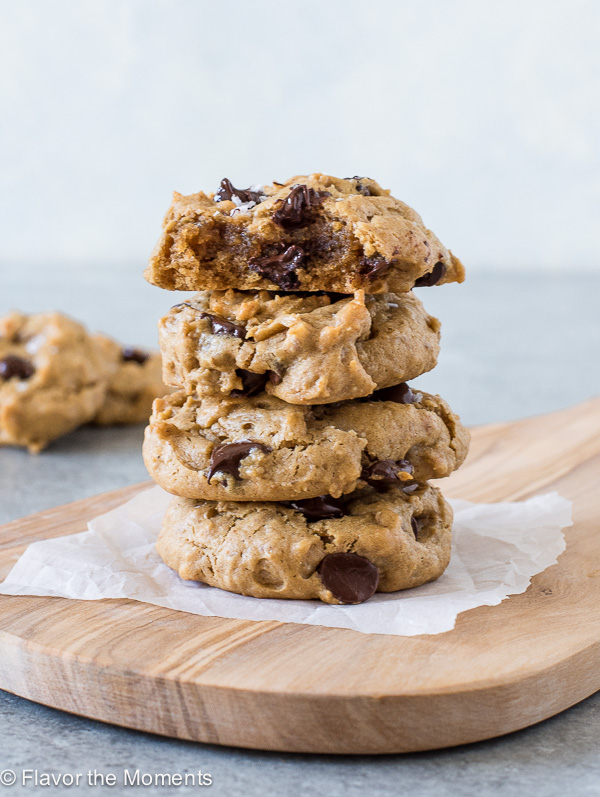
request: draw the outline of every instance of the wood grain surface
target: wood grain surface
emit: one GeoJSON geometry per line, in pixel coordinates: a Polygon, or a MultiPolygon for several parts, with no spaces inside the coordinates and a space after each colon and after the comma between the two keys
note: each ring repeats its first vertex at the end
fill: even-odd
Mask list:
{"type": "MultiPolygon", "coordinates": [[[[40,703],[99,720],[184,739],[271,750],[331,753],[390,753],[432,749],[485,739],[525,727],[560,712],[600,688],[600,398],[551,415],[475,429],[470,457],[461,470],[441,485],[447,495],[480,501],[519,500],[542,491],[555,490],[574,501],[574,527],[568,531],[568,547],[555,566],[536,576],[526,593],[512,597],[496,607],[483,607],[460,615],[455,630],[441,635],[404,638],[303,625],[206,618],[126,600],[82,602],[58,598],[0,596],[0,687],[40,703]]],[[[121,503],[147,484],[141,484],[63,506],[10,523],[0,529],[0,578],[4,577],[28,543],[41,539],[84,530],[87,520],[121,503]]]]}

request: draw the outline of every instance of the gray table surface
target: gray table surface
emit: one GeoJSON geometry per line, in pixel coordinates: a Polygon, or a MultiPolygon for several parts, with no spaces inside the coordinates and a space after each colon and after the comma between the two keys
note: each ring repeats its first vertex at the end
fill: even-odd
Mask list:
{"type": "MultiPolygon", "coordinates": [[[[70,715],[0,692],[0,770],[34,770],[57,773],[115,772],[121,782],[123,770],[154,774],[202,771],[212,775],[213,786],[199,790],[219,795],[358,794],[463,795],[600,795],[600,694],[537,726],[500,739],[449,750],[412,755],[373,757],[339,757],[258,752],[189,743],[118,728],[70,715]]],[[[419,294],[429,311],[443,320],[443,347],[438,368],[415,383],[443,395],[470,425],[499,421],[555,410],[600,393],[599,357],[600,343],[600,276],[574,272],[568,274],[520,273],[473,273],[464,285],[421,290],[419,294]]],[[[143,427],[120,429],[81,429],[58,441],[37,457],[12,449],[0,450],[0,522],[147,478],[140,453],[143,427]]],[[[141,280],[138,267],[75,269],[45,266],[13,273],[2,267],[1,313],[13,307],[28,311],[58,308],[84,321],[91,329],[105,331],[133,344],[154,345],[156,338],[156,320],[178,297],[150,287],[141,280]]],[[[198,786],[158,786],[138,789],[151,795],[186,794],[198,791],[198,786]]],[[[88,786],[84,778],[81,785],[62,789],[69,794],[124,792],[122,787],[88,786]]],[[[7,793],[30,794],[61,793],[61,788],[16,784],[7,793]]]]}

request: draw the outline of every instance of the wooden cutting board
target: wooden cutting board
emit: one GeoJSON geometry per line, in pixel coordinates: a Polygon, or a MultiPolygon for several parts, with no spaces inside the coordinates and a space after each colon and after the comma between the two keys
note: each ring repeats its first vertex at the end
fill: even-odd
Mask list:
{"type": "MultiPolygon", "coordinates": [[[[447,495],[480,501],[519,500],[541,491],[556,490],[574,501],[575,526],[567,532],[568,546],[557,565],[534,578],[527,593],[510,598],[497,607],[484,607],[460,615],[455,630],[442,635],[405,638],[302,625],[206,618],[126,600],[82,602],[58,598],[0,596],[0,687],[37,702],[107,722],[184,739],[262,749],[330,753],[390,753],[432,749],[485,739],[528,726],[562,711],[600,689],[600,398],[552,415],[475,429],[468,463],[444,484],[447,495]]],[[[117,505],[147,485],[136,485],[15,521],[0,529],[0,578],[4,577],[28,543],[83,530],[88,519],[117,505]]]]}

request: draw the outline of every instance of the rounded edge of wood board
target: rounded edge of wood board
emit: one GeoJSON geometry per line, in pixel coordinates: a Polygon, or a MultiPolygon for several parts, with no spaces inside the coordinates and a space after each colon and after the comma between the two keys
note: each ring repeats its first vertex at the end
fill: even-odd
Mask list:
{"type": "Polygon", "coordinates": [[[148,674],[63,656],[38,645],[29,645],[14,634],[0,633],[0,688],[30,700],[75,715],[149,733],[204,743],[281,752],[329,754],[388,754],[427,751],[487,740],[525,728],[562,712],[599,689],[600,642],[539,672],[530,671],[521,680],[500,680],[469,689],[418,694],[351,695],[255,690],[182,680],[160,675],[149,678],[148,674]]]}

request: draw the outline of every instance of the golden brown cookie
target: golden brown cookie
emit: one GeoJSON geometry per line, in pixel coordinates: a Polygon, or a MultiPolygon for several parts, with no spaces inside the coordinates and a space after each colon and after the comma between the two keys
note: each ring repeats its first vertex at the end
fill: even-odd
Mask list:
{"type": "Polygon", "coordinates": [[[174,498],[169,505],[157,544],[161,558],[184,579],[199,581],[232,592],[262,598],[319,599],[327,603],[360,603],[376,592],[390,592],[415,587],[438,578],[446,568],[450,559],[452,510],[435,487],[425,485],[410,496],[395,487],[380,493],[369,487],[340,500],[325,496],[289,505],[278,503],[208,501],[174,498]]]}
{"type": "Polygon", "coordinates": [[[367,483],[376,486],[401,483],[408,490],[429,479],[445,477],[460,466],[466,455],[469,435],[445,402],[439,397],[413,392],[405,384],[377,392],[366,400],[355,400],[332,405],[301,406],[289,404],[265,393],[253,397],[195,398],[180,391],[155,401],[144,444],[144,459],[151,477],[167,491],[183,497],[213,500],[255,501],[295,500],[329,494],[335,497],[351,492],[367,483]]]}
{"type": "Polygon", "coordinates": [[[103,402],[93,420],[94,424],[103,425],[135,424],[148,421],[154,399],[170,392],[170,388],[166,387],[162,380],[162,364],[160,352],[150,352],[129,346],[123,346],[105,335],[95,335],[94,339],[100,348],[112,372],[103,402]]]}
{"type": "Polygon", "coordinates": [[[145,276],[154,285],[173,290],[227,289],[320,290],[349,293],[362,289],[369,293],[409,291],[415,286],[460,282],[464,279],[464,267],[424,225],[419,215],[369,178],[336,178],[321,174],[294,177],[286,182],[242,190],[235,188],[225,179],[215,194],[176,195],[163,223],[163,232],[151,257],[145,276]]]}
{"type": "Polygon", "coordinates": [[[229,291],[204,291],[174,307],[159,323],[165,382],[200,396],[255,395],[264,391],[293,404],[330,403],[368,395],[378,389],[413,379],[434,367],[439,349],[440,323],[428,314],[413,293],[368,295],[361,291],[352,296],[321,294],[300,295],[265,291],[229,291]]]}
{"type": "Polygon", "coordinates": [[[31,452],[39,452],[50,442],[92,419],[102,403],[112,370],[92,338],[81,324],[57,312],[40,313],[32,315],[13,312],[0,319],[0,445],[26,446],[31,452]]]}

